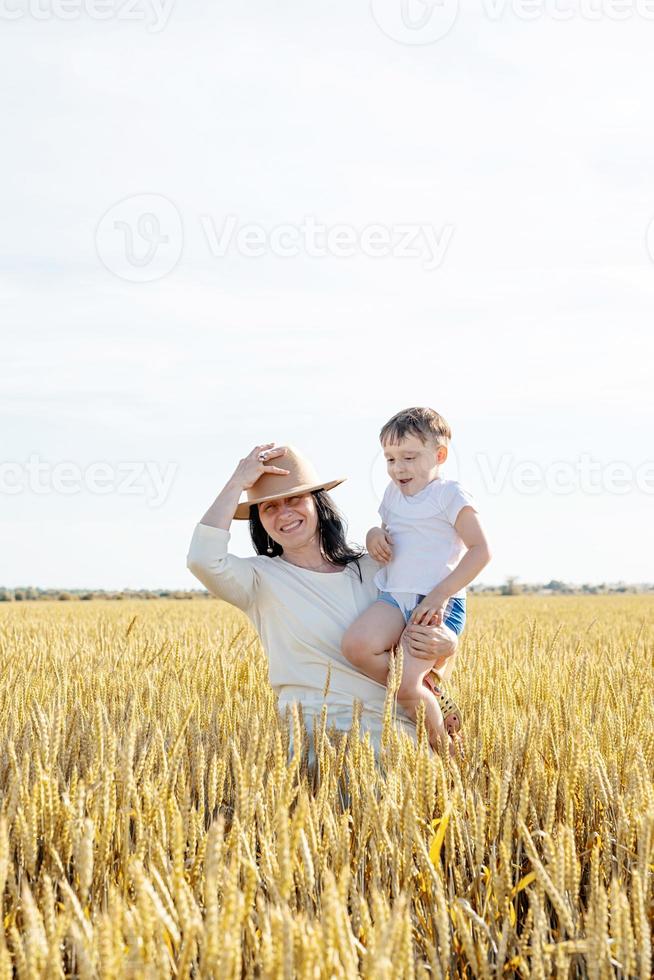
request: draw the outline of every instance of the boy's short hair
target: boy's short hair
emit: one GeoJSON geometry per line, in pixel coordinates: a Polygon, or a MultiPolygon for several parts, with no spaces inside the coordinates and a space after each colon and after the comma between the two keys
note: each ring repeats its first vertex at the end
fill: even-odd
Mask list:
{"type": "Polygon", "coordinates": [[[425,444],[431,439],[437,445],[447,445],[451,437],[451,430],[445,419],[433,409],[425,407],[414,407],[400,411],[389,420],[382,428],[380,432],[380,441],[382,445],[389,441],[398,443],[408,435],[415,435],[425,444]]]}

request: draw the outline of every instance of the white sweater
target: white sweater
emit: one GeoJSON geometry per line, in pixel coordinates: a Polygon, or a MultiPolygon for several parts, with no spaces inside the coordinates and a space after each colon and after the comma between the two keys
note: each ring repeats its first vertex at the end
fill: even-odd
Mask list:
{"type": "MultiPolygon", "coordinates": [[[[372,744],[379,750],[386,688],[357,671],[343,657],[340,647],[344,631],[378,596],[373,580],[379,566],[368,554],[359,561],[363,582],[354,564],[347,565],[342,572],[321,573],[295,566],[278,557],[258,556],[243,558],[228,553],[229,532],[200,523],[195,528],[187,558],[187,567],[212,594],[243,610],[256,628],[268,658],[270,683],[278,695],[280,712],[295,700],[300,702],[310,731],[310,719],[319,714],[323,703],[328,704],[328,723],[346,731],[351,726],[353,703],[356,698],[362,701],[361,729],[370,731],[372,744]],[[331,674],[327,698],[322,699],[329,666],[331,674]]],[[[399,726],[415,738],[415,726],[398,703],[396,713],[399,726]]]]}

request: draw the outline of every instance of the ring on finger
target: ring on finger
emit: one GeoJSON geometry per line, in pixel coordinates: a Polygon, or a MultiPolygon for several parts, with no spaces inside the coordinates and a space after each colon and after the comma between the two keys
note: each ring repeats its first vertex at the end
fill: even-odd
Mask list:
{"type": "Polygon", "coordinates": [[[267,458],[267,454],[266,451],[260,451],[258,455],[258,459],[261,463],[262,462],[267,458]]]}

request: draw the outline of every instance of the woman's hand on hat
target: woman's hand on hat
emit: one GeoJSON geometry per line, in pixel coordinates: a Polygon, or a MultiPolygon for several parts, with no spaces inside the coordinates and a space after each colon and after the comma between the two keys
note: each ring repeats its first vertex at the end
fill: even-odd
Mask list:
{"type": "Polygon", "coordinates": [[[274,465],[269,465],[269,461],[285,455],[287,447],[275,447],[274,443],[255,446],[248,456],[240,460],[235,472],[234,477],[244,490],[250,489],[263,474],[288,475],[290,471],[274,465]]]}

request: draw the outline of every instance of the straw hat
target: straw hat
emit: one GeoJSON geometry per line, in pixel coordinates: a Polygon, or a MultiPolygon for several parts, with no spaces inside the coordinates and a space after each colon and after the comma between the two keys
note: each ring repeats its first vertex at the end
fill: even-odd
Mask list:
{"type": "Polygon", "coordinates": [[[289,470],[288,475],[283,475],[266,473],[259,478],[252,487],[247,490],[247,501],[238,504],[234,515],[235,519],[244,520],[248,519],[251,505],[295,495],[307,493],[318,489],[329,490],[343,482],[345,477],[329,481],[321,481],[314,467],[300,451],[291,446],[286,446],[286,454],[269,461],[282,468],[289,470]]]}

